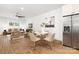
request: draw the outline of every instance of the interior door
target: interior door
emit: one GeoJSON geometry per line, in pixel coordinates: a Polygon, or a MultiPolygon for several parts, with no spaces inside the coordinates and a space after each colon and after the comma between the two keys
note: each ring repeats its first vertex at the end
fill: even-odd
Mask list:
{"type": "Polygon", "coordinates": [[[75,15],[73,16],[72,17],[72,44],[73,48],[75,48],[79,49],[79,15],[75,15]]]}

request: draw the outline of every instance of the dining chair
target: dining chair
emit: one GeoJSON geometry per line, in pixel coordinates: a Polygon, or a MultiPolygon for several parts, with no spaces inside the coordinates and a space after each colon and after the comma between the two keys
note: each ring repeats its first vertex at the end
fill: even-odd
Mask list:
{"type": "Polygon", "coordinates": [[[49,42],[48,43],[50,47],[51,50],[52,48],[52,42],[54,45],[54,38],[55,34],[50,34],[50,33],[46,36],[47,37],[43,39],[49,42]]]}
{"type": "Polygon", "coordinates": [[[34,43],[33,45],[35,50],[36,45],[35,42],[40,40],[41,39],[37,37],[33,34],[35,33],[29,33],[30,40],[34,43]]]}

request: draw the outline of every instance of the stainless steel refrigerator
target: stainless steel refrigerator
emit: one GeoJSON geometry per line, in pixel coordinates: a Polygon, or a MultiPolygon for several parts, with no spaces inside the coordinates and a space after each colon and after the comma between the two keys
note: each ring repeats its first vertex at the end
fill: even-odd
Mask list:
{"type": "Polygon", "coordinates": [[[74,14],[70,15],[64,16],[64,20],[65,20],[63,24],[64,25],[63,28],[64,28],[63,31],[63,45],[68,46],[74,48],[79,49],[79,14],[74,14]]]}

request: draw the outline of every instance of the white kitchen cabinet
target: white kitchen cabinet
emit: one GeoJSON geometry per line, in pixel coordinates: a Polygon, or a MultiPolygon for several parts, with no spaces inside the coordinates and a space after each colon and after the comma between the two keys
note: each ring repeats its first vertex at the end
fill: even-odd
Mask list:
{"type": "Polygon", "coordinates": [[[64,5],[62,8],[63,17],[64,15],[68,15],[72,14],[73,9],[72,11],[72,5],[67,4],[69,5],[64,5]]]}
{"type": "Polygon", "coordinates": [[[73,9],[72,14],[74,14],[79,13],[79,4],[73,4],[72,7],[72,11],[73,9]]]}
{"type": "Polygon", "coordinates": [[[69,5],[65,5],[62,7],[62,11],[64,12],[62,12],[64,17],[64,15],[69,15],[79,13],[79,4],[67,4],[69,5]]]}

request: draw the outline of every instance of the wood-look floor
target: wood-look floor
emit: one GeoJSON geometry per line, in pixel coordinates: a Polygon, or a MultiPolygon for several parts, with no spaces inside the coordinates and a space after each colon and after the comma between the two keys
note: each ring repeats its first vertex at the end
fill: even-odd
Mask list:
{"type": "MultiPolygon", "coordinates": [[[[79,52],[79,50],[74,49],[67,47],[66,47],[59,43],[61,42],[58,41],[54,41],[54,44],[52,46],[52,50],[47,47],[37,46],[36,45],[36,49],[33,49],[33,47],[31,45],[32,42],[28,40],[30,39],[25,38],[17,38],[19,39],[10,40],[5,43],[5,42],[1,44],[0,45],[0,54],[78,54],[79,52]]],[[[1,41],[0,40],[0,42],[1,42],[1,41]]]]}

